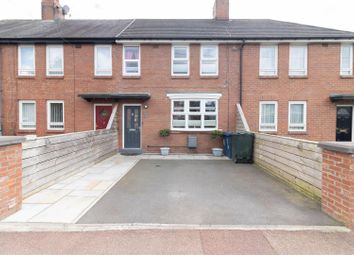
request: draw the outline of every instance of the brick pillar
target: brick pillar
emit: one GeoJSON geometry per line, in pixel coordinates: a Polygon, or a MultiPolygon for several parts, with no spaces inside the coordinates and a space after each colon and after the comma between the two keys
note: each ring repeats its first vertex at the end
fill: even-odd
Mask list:
{"type": "Polygon", "coordinates": [[[322,185],[322,210],[334,218],[344,223],[349,227],[353,229],[354,227],[354,143],[345,143],[325,142],[318,145],[323,148],[323,162],[322,185]]]}
{"type": "Polygon", "coordinates": [[[22,142],[25,139],[21,137],[0,137],[0,220],[14,213],[20,209],[22,204],[22,142]]]}

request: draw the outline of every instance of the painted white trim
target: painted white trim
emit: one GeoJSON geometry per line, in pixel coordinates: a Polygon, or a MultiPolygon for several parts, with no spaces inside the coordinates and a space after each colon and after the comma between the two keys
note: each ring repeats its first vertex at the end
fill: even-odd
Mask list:
{"type": "MultiPolygon", "coordinates": [[[[96,130],[96,106],[112,106],[112,115],[113,113],[113,104],[104,104],[96,103],[98,104],[94,104],[94,130],[96,130]]],[[[108,124],[107,125],[108,127],[108,124]]]]}
{"type": "Polygon", "coordinates": [[[47,45],[46,48],[46,75],[50,77],[60,77],[64,76],[64,46],[62,45],[47,45]],[[51,73],[49,72],[54,70],[50,70],[49,63],[49,49],[51,48],[58,48],[60,51],[62,58],[62,63],[61,70],[58,71],[61,71],[62,69],[62,73],[58,74],[49,74],[51,73]]]}
{"type": "Polygon", "coordinates": [[[220,93],[168,93],[167,96],[170,99],[197,99],[195,100],[202,99],[214,99],[218,100],[223,95],[220,93]]]}
{"type": "Polygon", "coordinates": [[[36,101],[34,100],[19,100],[19,129],[22,130],[36,130],[36,122],[37,118],[36,113],[37,115],[36,106],[36,101]],[[22,118],[23,109],[22,106],[25,103],[33,103],[34,105],[34,123],[35,127],[33,128],[27,128],[22,126],[23,123],[22,118]]]}
{"type": "Polygon", "coordinates": [[[108,130],[112,128],[112,125],[117,112],[118,107],[118,103],[117,103],[115,104],[114,105],[112,111],[112,113],[106,128],[108,130]]]}
{"type": "Polygon", "coordinates": [[[141,75],[141,46],[138,44],[126,44],[128,45],[123,45],[122,50],[122,70],[123,76],[130,77],[137,77],[141,75]],[[139,59],[137,60],[129,60],[132,62],[138,62],[138,73],[126,73],[125,60],[125,48],[127,47],[138,47],[139,51],[139,59]]]}
{"type": "Polygon", "coordinates": [[[65,107],[64,100],[48,100],[47,103],[47,130],[56,130],[60,131],[65,130],[65,107]],[[51,128],[50,125],[50,104],[52,103],[62,103],[63,107],[63,120],[62,125],[63,123],[63,128],[51,128]]]}
{"type": "Polygon", "coordinates": [[[289,47],[289,76],[297,77],[306,76],[308,75],[308,45],[306,44],[291,44],[289,47]],[[294,71],[291,67],[291,61],[292,55],[291,53],[293,48],[305,48],[305,56],[304,61],[305,61],[304,65],[305,69],[305,73],[301,74],[295,74],[290,72],[294,71]]]}
{"type": "Polygon", "coordinates": [[[190,47],[189,45],[181,44],[174,44],[176,45],[172,45],[171,50],[171,76],[175,76],[180,77],[189,76],[190,74],[190,47]],[[185,47],[187,50],[187,58],[185,59],[176,59],[179,60],[187,60],[188,70],[187,69],[187,74],[176,74],[173,72],[174,62],[174,49],[180,47],[185,47]]]}
{"type": "Polygon", "coordinates": [[[259,75],[262,76],[277,76],[279,71],[278,68],[278,61],[279,63],[278,54],[278,45],[268,44],[261,44],[259,48],[259,75]],[[265,72],[262,68],[261,64],[262,62],[262,55],[261,53],[263,48],[274,48],[275,50],[275,60],[274,58],[275,73],[270,74],[265,72]]]}
{"type": "Polygon", "coordinates": [[[259,104],[259,131],[264,132],[277,132],[278,122],[278,102],[276,101],[260,101],[259,104]],[[262,109],[262,105],[264,105],[265,104],[274,104],[275,106],[275,121],[274,126],[275,124],[275,129],[262,129],[261,126],[262,122],[261,124],[262,109]]]}
{"type": "Polygon", "coordinates": [[[353,45],[351,44],[343,44],[341,45],[340,62],[340,75],[345,76],[349,76],[353,75],[353,45]],[[344,73],[345,70],[343,70],[343,48],[346,47],[351,47],[349,48],[350,50],[350,73],[344,73]]]}
{"type": "Polygon", "coordinates": [[[112,76],[113,63],[112,62],[112,45],[106,44],[98,44],[94,46],[94,72],[95,76],[112,76]],[[110,50],[110,73],[108,74],[103,74],[97,73],[98,69],[97,71],[97,52],[98,48],[109,48],[110,50]]]}
{"type": "Polygon", "coordinates": [[[35,45],[18,45],[18,76],[31,76],[31,77],[36,75],[36,64],[35,66],[36,58],[36,49],[35,45]],[[33,50],[33,74],[27,74],[21,73],[22,69],[21,70],[22,66],[21,63],[22,59],[21,48],[32,48],[33,50]]]}
{"type": "Polygon", "coordinates": [[[239,104],[237,104],[237,109],[240,115],[242,121],[245,128],[245,130],[249,132],[250,130],[248,123],[245,116],[241,105],[239,104]]]}
{"type": "Polygon", "coordinates": [[[142,147],[142,104],[123,104],[122,107],[122,148],[125,149],[141,149],[142,147]],[[140,108],[140,148],[125,148],[125,114],[125,107],[128,106],[139,106],[140,108]]]}
{"type": "Polygon", "coordinates": [[[305,101],[289,101],[288,106],[288,131],[291,132],[306,132],[307,130],[307,102],[305,101]],[[293,104],[300,104],[304,105],[304,109],[303,107],[304,112],[303,113],[304,117],[304,121],[303,125],[297,125],[300,127],[305,127],[302,129],[291,129],[291,125],[290,121],[291,115],[291,110],[290,112],[291,105],[295,105],[293,104]]]}
{"type": "Polygon", "coordinates": [[[217,44],[201,44],[200,49],[200,76],[206,77],[211,76],[218,76],[219,74],[219,45],[217,44]],[[216,61],[216,73],[208,74],[203,74],[202,72],[203,60],[206,61],[216,61]],[[203,49],[208,47],[215,47],[216,49],[216,59],[203,59],[203,49]]]}

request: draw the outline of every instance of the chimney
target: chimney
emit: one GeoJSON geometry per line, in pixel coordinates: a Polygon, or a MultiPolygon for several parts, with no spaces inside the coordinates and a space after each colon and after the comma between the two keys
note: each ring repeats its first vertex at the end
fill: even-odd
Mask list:
{"type": "Polygon", "coordinates": [[[59,2],[59,0],[42,0],[42,20],[52,20],[63,19],[65,18],[63,12],[62,8],[59,2]]]}
{"type": "Polygon", "coordinates": [[[229,0],[215,0],[213,12],[213,15],[214,19],[219,20],[229,20],[229,0]]]}

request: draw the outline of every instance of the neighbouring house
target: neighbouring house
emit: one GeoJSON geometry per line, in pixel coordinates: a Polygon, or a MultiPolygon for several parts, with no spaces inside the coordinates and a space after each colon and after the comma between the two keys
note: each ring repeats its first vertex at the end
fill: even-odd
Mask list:
{"type": "Polygon", "coordinates": [[[25,135],[34,134],[41,136],[105,128],[113,123],[119,130],[118,144],[121,150],[135,150],[154,153],[162,146],[169,145],[173,152],[209,152],[212,147],[219,146],[220,141],[210,139],[210,132],[214,130],[232,131],[236,129],[236,105],[240,103],[251,130],[314,140],[352,141],[354,93],[353,58],[354,33],[299,24],[271,20],[229,19],[229,0],[215,0],[213,19],[173,19],[91,20],[64,20],[65,16],[58,0],[42,0],[42,20],[0,20],[0,56],[1,126],[3,135],[25,135]],[[190,134],[197,137],[197,149],[187,149],[187,138],[190,134]],[[159,129],[171,128],[171,135],[166,138],[159,137],[159,129]]]}

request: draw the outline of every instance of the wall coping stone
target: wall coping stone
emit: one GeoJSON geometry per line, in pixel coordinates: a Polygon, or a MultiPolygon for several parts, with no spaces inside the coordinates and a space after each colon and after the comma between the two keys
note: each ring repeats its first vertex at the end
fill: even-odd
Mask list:
{"type": "Polygon", "coordinates": [[[354,154],[354,142],[321,142],[317,145],[320,147],[327,150],[344,153],[349,154],[354,154]]]}
{"type": "Polygon", "coordinates": [[[26,139],[25,137],[19,136],[0,136],[0,147],[5,146],[19,144],[25,141],[26,139]]]}

